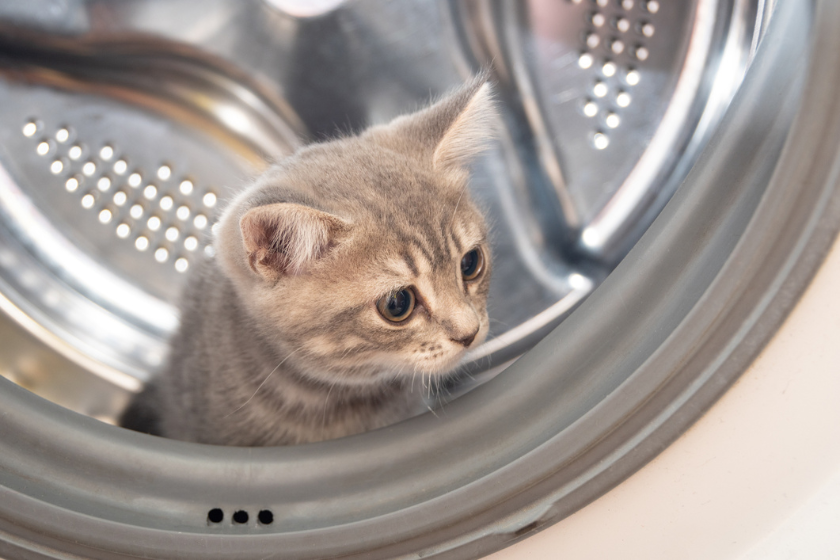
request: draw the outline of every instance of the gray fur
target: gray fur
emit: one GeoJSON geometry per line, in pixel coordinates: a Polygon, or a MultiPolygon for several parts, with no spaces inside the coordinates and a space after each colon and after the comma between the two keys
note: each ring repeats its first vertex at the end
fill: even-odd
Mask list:
{"type": "Polygon", "coordinates": [[[359,136],[308,146],[267,172],[227,206],[215,241],[217,256],[201,263],[194,271],[182,300],[182,327],[173,339],[168,364],[125,413],[122,425],[176,439],[216,444],[246,446],[284,445],[336,438],[384,426],[416,413],[422,404],[423,386],[452,371],[466,350],[483,342],[488,328],[486,304],[491,268],[485,219],[469,198],[467,165],[489,139],[495,112],[487,83],[479,78],[429,108],[370,129],[359,136]],[[392,323],[381,317],[375,303],[390,292],[411,286],[418,294],[416,311],[403,323],[392,323]],[[478,246],[485,256],[484,272],[473,282],[463,282],[459,266],[464,253],[478,246]]]}

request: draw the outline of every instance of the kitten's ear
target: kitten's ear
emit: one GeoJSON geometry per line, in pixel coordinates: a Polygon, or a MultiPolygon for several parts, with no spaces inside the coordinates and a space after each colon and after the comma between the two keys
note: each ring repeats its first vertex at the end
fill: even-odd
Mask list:
{"type": "Polygon", "coordinates": [[[493,98],[491,85],[487,82],[485,75],[481,75],[465,86],[426,109],[413,114],[398,118],[387,125],[397,137],[402,137],[409,146],[419,146],[425,157],[431,157],[433,167],[437,170],[465,167],[481,152],[485,149],[494,136],[497,112],[493,98]]]}
{"type": "MultiPolygon", "coordinates": [[[[485,82],[478,88],[448,127],[435,149],[433,156],[433,164],[436,169],[451,167],[462,167],[468,164],[480,153],[486,148],[493,136],[493,125],[495,121],[496,112],[489,83],[485,82]]],[[[444,109],[439,116],[450,117],[444,109]]]]}
{"type": "Polygon", "coordinates": [[[277,203],[254,208],[245,213],[240,220],[240,229],[249,264],[254,271],[269,280],[275,280],[285,275],[296,275],[305,271],[307,267],[322,257],[339,242],[341,237],[349,230],[349,224],[336,216],[302,205],[290,203],[277,203]]]}

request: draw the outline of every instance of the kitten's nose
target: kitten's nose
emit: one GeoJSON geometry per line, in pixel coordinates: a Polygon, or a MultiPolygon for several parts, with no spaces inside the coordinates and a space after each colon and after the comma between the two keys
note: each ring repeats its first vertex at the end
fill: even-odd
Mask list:
{"type": "Polygon", "coordinates": [[[474,332],[467,336],[462,338],[457,339],[455,338],[451,338],[452,341],[465,347],[469,347],[475,339],[475,338],[479,331],[478,327],[474,332]]]}

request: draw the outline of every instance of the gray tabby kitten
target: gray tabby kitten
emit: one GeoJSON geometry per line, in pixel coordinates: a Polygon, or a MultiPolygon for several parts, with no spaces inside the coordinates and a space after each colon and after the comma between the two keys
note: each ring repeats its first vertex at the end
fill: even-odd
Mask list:
{"type": "Polygon", "coordinates": [[[430,107],[351,137],[308,146],[269,170],[230,203],[222,218],[215,242],[217,257],[200,264],[183,297],[181,327],[171,344],[171,355],[165,369],[134,401],[121,420],[125,427],[186,441],[243,446],[283,445],[326,440],[385,426],[415,413],[424,392],[411,384],[451,373],[466,351],[483,342],[488,330],[486,304],[491,268],[485,220],[468,195],[468,165],[489,140],[495,115],[490,86],[479,78],[430,107]]]}

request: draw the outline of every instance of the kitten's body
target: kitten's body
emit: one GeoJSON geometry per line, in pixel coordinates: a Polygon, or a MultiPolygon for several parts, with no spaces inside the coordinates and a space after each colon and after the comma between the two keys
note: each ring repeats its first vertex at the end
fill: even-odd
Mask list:
{"type": "Polygon", "coordinates": [[[265,446],[324,440],[361,432],[395,422],[417,407],[418,388],[408,393],[402,383],[386,383],[356,388],[315,382],[300,375],[287,358],[294,349],[277,348],[248,316],[235,295],[230,280],[220,279],[214,261],[205,261],[192,279],[183,307],[182,328],[171,343],[175,350],[166,369],[144,396],[141,406],[152,406],[160,414],[157,426],[145,426],[146,430],[175,439],[240,446],[265,446]]]}
{"type": "Polygon", "coordinates": [[[387,425],[415,413],[422,404],[421,380],[450,372],[467,349],[480,343],[487,334],[486,296],[489,286],[490,264],[484,220],[469,198],[465,166],[486,140],[493,111],[488,86],[476,81],[432,107],[353,137],[307,147],[265,174],[227,207],[216,240],[217,258],[204,261],[191,279],[182,303],[182,325],[173,342],[169,364],[159,377],[137,398],[122,420],[125,426],[183,440],[230,445],[282,445],[335,438],[387,425]],[[392,320],[377,302],[410,291],[416,304],[406,319],[392,320]],[[461,258],[481,256],[481,274],[470,280],[461,258]]]}

